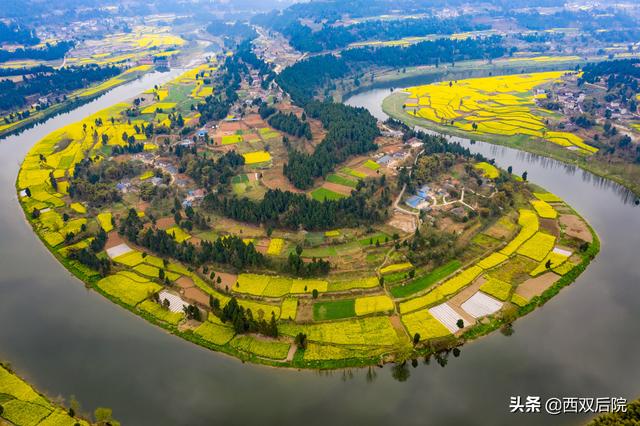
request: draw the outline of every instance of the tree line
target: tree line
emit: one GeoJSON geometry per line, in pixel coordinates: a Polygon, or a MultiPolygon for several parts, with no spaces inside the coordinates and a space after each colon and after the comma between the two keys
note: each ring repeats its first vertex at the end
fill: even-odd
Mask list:
{"type": "Polygon", "coordinates": [[[51,44],[47,43],[44,48],[25,48],[21,47],[11,51],[7,50],[0,50],[0,62],[4,62],[14,60],[32,59],[41,60],[54,60],[63,58],[67,52],[74,47],[74,42],[70,41],[62,41],[55,44],[51,44]]]}
{"type": "Polygon", "coordinates": [[[290,148],[288,161],[283,168],[283,173],[297,188],[306,189],[312,186],[315,178],[324,177],[334,169],[336,165],[344,161],[350,156],[362,154],[377,149],[375,138],[380,135],[377,125],[377,121],[365,108],[357,108],[337,103],[313,101],[305,105],[305,110],[309,117],[320,120],[327,132],[322,142],[317,146],[312,154],[301,152],[290,148]]]}
{"type": "Polygon", "coordinates": [[[382,179],[376,179],[366,182],[362,182],[350,197],[337,200],[328,200],[321,202],[310,198],[305,194],[299,194],[286,191],[269,189],[262,200],[257,201],[245,198],[229,197],[218,194],[208,194],[204,199],[202,205],[204,209],[222,214],[233,219],[245,222],[283,228],[315,230],[339,227],[351,227],[383,221],[388,216],[387,208],[391,203],[391,197],[390,192],[385,183],[381,183],[382,179]]]}
{"type": "Polygon", "coordinates": [[[331,87],[333,81],[364,70],[369,70],[373,67],[387,67],[398,68],[423,65],[438,65],[442,63],[454,63],[462,60],[483,59],[490,59],[503,56],[507,53],[513,53],[513,48],[507,52],[503,42],[503,38],[498,36],[490,36],[460,40],[442,39],[420,42],[407,47],[365,47],[349,49],[342,52],[340,58],[330,54],[312,57],[298,62],[282,71],[275,80],[281,88],[287,92],[295,103],[303,105],[310,101],[321,88],[331,87]]]}
{"type": "Polygon", "coordinates": [[[228,185],[233,177],[244,163],[244,157],[234,151],[230,151],[215,160],[195,155],[190,155],[181,159],[179,169],[189,176],[200,186],[208,190],[215,186],[222,185],[228,185]]]}
{"type": "Polygon", "coordinates": [[[181,243],[177,242],[174,237],[163,230],[150,227],[144,228],[144,223],[133,208],[129,210],[128,215],[121,220],[118,227],[118,232],[134,244],[138,244],[163,257],[169,257],[191,265],[199,266],[208,263],[226,264],[239,270],[254,267],[263,267],[266,263],[266,258],[256,250],[252,243],[246,245],[242,239],[236,236],[219,237],[214,242],[204,241],[198,246],[186,241],[181,243]]]}
{"type": "Polygon", "coordinates": [[[335,25],[325,24],[319,29],[314,29],[297,21],[291,23],[280,31],[286,36],[293,47],[300,51],[316,53],[326,50],[341,49],[353,43],[374,40],[395,40],[407,37],[416,37],[434,34],[449,35],[458,32],[465,32],[490,29],[490,25],[473,23],[466,17],[447,18],[443,19],[435,17],[424,17],[426,18],[387,20],[389,21],[378,20],[366,21],[351,25],[335,25]]]}
{"type": "Polygon", "coordinates": [[[228,303],[222,308],[220,308],[220,303],[217,298],[211,297],[210,304],[213,313],[221,319],[223,323],[231,323],[235,332],[239,334],[254,333],[259,333],[271,337],[278,337],[278,332],[277,325],[273,311],[268,323],[264,318],[264,312],[257,312],[257,319],[254,315],[251,309],[246,309],[240,305],[235,297],[232,297],[228,303]]]}
{"type": "Polygon", "coordinates": [[[10,22],[8,23],[0,22],[0,42],[3,43],[30,45],[34,45],[40,43],[40,40],[33,29],[28,28],[16,23],[10,22]]]}
{"type": "Polygon", "coordinates": [[[77,250],[70,250],[68,255],[69,259],[77,261],[90,268],[99,272],[102,277],[106,276],[110,272],[111,264],[108,258],[100,257],[97,254],[104,249],[108,237],[106,232],[102,229],[101,229],[91,242],[88,247],[77,250]]]}
{"type": "Polygon", "coordinates": [[[308,140],[312,139],[311,129],[308,122],[300,119],[293,113],[286,113],[278,112],[268,118],[268,124],[275,129],[280,130],[290,135],[300,138],[304,138],[308,140]]]}

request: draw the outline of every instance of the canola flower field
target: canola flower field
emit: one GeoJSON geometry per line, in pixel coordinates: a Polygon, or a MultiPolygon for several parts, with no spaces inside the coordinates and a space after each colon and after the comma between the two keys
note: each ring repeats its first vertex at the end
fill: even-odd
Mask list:
{"type": "Polygon", "coordinates": [[[554,71],[537,73],[476,78],[418,86],[405,89],[409,95],[403,107],[407,114],[439,124],[451,125],[465,132],[509,136],[523,135],[544,140],[585,155],[592,155],[597,149],[585,143],[583,139],[571,133],[549,130],[544,121],[552,115],[537,105],[534,89],[559,81],[568,71],[554,71]]]}
{"type": "Polygon", "coordinates": [[[88,421],[70,416],[67,410],[54,404],[35,390],[27,383],[0,363],[0,408],[0,424],[6,424],[24,425],[45,426],[72,426],[76,425],[89,426],[88,421]]]}
{"type": "Polygon", "coordinates": [[[170,33],[169,28],[146,25],[134,26],[130,33],[116,33],[110,34],[99,40],[86,40],[76,49],[72,51],[67,59],[67,64],[78,65],[93,64],[104,65],[115,64],[139,59],[148,56],[162,58],[178,54],[180,50],[187,42],[177,35],[170,33]],[[94,53],[89,55],[85,54],[86,50],[94,53]]]}

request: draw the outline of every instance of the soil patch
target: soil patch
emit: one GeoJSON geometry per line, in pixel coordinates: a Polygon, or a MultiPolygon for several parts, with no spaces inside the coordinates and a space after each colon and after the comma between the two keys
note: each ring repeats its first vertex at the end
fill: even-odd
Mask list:
{"type": "Polygon", "coordinates": [[[550,287],[562,277],[552,272],[548,272],[538,277],[530,279],[519,285],[516,290],[516,293],[524,297],[529,301],[532,297],[541,295],[544,291],[550,287]]]}
{"type": "Polygon", "coordinates": [[[209,297],[207,293],[196,287],[192,287],[184,290],[183,293],[184,298],[205,306],[209,306],[209,297]]]}
{"type": "Polygon", "coordinates": [[[251,115],[247,115],[244,119],[244,122],[249,126],[255,128],[262,128],[267,127],[267,125],[265,121],[261,118],[259,114],[249,114],[251,115]]]}
{"type": "Polygon", "coordinates": [[[471,316],[462,309],[461,305],[474,295],[486,281],[486,278],[481,276],[474,280],[472,284],[468,286],[451,298],[447,303],[454,311],[459,314],[464,321],[466,327],[476,324],[476,319],[471,316]]]}
{"type": "Polygon", "coordinates": [[[331,182],[326,182],[321,186],[329,190],[337,193],[343,195],[348,196],[352,193],[353,188],[331,182]]]}
{"type": "Polygon", "coordinates": [[[578,216],[574,215],[561,215],[559,221],[560,219],[560,224],[564,226],[566,235],[591,243],[594,240],[587,226],[578,216]]]}
{"type": "Polygon", "coordinates": [[[440,230],[449,232],[454,234],[458,234],[462,232],[465,227],[465,223],[459,222],[454,221],[451,217],[443,217],[438,223],[438,227],[440,230]]]}
{"type": "Polygon", "coordinates": [[[117,230],[113,230],[108,233],[108,237],[107,241],[105,245],[105,250],[107,250],[113,247],[114,247],[127,242],[118,234],[117,230]]]}
{"type": "Polygon", "coordinates": [[[232,133],[238,130],[243,130],[248,129],[247,125],[241,122],[237,121],[234,122],[223,122],[219,125],[217,134],[218,133],[226,132],[230,132],[232,133]]]}
{"type": "Polygon", "coordinates": [[[303,193],[303,191],[293,186],[293,185],[282,173],[282,167],[275,167],[270,169],[263,172],[262,178],[262,182],[267,188],[272,189],[280,189],[283,191],[288,191],[296,193],[303,193]]]}
{"type": "Polygon", "coordinates": [[[165,230],[170,228],[174,226],[175,222],[173,217],[162,217],[164,218],[157,219],[156,222],[156,226],[158,229],[165,230]]]}
{"type": "Polygon", "coordinates": [[[540,227],[545,230],[550,234],[556,236],[554,237],[559,237],[560,235],[560,229],[558,224],[556,220],[552,219],[550,219],[540,218],[540,227]]]}
{"type": "Polygon", "coordinates": [[[235,285],[237,281],[237,275],[229,273],[221,272],[215,272],[216,276],[214,279],[216,287],[224,291],[227,287],[231,290],[235,285]],[[218,285],[218,278],[219,276],[221,281],[218,285]]]}
{"type": "Polygon", "coordinates": [[[386,224],[407,233],[414,233],[417,226],[415,216],[395,211],[391,218],[386,224]]]}
{"type": "Polygon", "coordinates": [[[303,322],[309,322],[313,321],[313,303],[308,300],[304,299],[300,299],[296,317],[296,322],[302,323],[303,322]]]}
{"type": "Polygon", "coordinates": [[[186,289],[195,287],[195,285],[192,279],[188,277],[182,276],[175,281],[175,283],[178,287],[182,289],[186,289]]]}

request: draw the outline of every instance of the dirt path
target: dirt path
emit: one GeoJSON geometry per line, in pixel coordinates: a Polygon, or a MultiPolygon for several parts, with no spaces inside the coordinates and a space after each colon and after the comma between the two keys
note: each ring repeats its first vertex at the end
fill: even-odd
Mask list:
{"type": "Polygon", "coordinates": [[[294,343],[295,344],[291,344],[287,357],[282,361],[284,362],[290,362],[292,361],[294,356],[298,349],[296,344],[294,343]]]}

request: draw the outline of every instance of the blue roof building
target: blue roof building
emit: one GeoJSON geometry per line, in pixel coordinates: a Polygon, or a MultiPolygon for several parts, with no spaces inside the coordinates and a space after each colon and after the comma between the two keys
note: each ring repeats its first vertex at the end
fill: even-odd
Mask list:
{"type": "Polygon", "coordinates": [[[419,189],[417,190],[416,194],[420,197],[425,199],[428,198],[428,194],[430,190],[430,188],[428,185],[424,185],[419,189]]]}
{"type": "Polygon", "coordinates": [[[424,200],[424,199],[415,195],[410,197],[404,202],[408,205],[413,208],[418,208],[418,205],[425,201],[424,200]]]}

